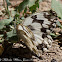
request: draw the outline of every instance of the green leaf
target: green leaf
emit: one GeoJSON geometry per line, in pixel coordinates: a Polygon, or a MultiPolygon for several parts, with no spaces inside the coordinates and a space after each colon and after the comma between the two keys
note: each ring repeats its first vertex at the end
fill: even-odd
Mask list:
{"type": "Polygon", "coordinates": [[[7,37],[10,38],[14,36],[16,36],[16,32],[15,34],[13,29],[12,31],[7,32],[7,37]]]}
{"type": "Polygon", "coordinates": [[[39,4],[39,2],[41,2],[42,0],[29,0],[29,4],[28,5],[29,7],[31,7],[36,4],[36,5],[39,4]],[[37,4],[36,4],[37,3],[37,4]]]}
{"type": "Polygon", "coordinates": [[[36,12],[37,6],[39,9],[39,0],[37,0],[35,3],[36,4],[32,6],[28,9],[33,13],[36,12]]]}
{"type": "Polygon", "coordinates": [[[60,1],[52,0],[51,6],[53,11],[54,10],[56,12],[58,16],[62,18],[62,3],[61,5],[60,1]]]}
{"type": "Polygon", "coordinates": [[[28,6],[30,7],[34,5],[36,0],[29,0],[29,2],[28,6]]]}
{"type": "Polygon", "coordinates": [[[4,25],[3,21],[0,21],[0,30],[3,29],[4,25]]]}
{"type": "Polygon", "coordinates": [[[7,39],[13,43],[16,43],[18,40],[17,33],[16,35],[16,30],[11,30],[13,31],[7,32],[7,39]],[[14,33],[14,31],[15,31],[15,32],[14,33]]]}
{"type": "Polygon", "coordinates": [[[61,28],[62,28],[62,26],[58,20],[56,24],[61,28]]]}
{"type": "Polygon", "coordinates": [[[27,10],[27,6],[24,11],[25,14],[27,10]]]}
{"type": "Polygon", "coordinates": [[[4,19],[0,21],[0,30],[3,29],[4,26],[10,24],[12,22],[13,18],[9,18],[11,19],[4,19]]]}
{"type": "Polygon", "coordinates": [[[40,8],[39,7],[39,0],[37,0],[35,3],[36,7],[40,8]]]}
{"type": "Polygon", "coordinates": [[[8,6],[12,4],[8,1],[10,0],[6,0],[8,6]]]}
{"type": "Polygon", "coordinates": [[[11,19],[7,19],[3,20],[5,25],[6,25],[10,24],[13,20],[13,18],[9,18],[11,19]]]}
{"type": "Polygon", "coordinates": [[[4,34],[0,35],[0,37],[1,37],[5,36],[3,35],[4,34]]]}
{"type": "Polygon", "coordinates": [[[33,5],[33,6],[28,9],[33,13],[36,12],[36,5],[33,5]]]}
{"type": "MultiPolygon", "coordinates": [[[[40,2],[40,0],[25,0],[21,3],[20,4],[17,8],[17,11],[20,12],[28,6],[29,7],[33,7],[31,6],[35,5],[35,2],[38,3],[40,2]]],[[[38,4],[36,5],[39,6],[38,4]]]]}
{"type": "Polygon", "coordinates": [[[42,0],[39,0],[39,2],[42,2],[42,0]]]}
{"type": "Polygon", "coordinates": [[[15,19],[17,19],[17,17],[21,16],[19,15],[21,14],[17,13],[16,12],[15,19]]]}
{"type": "Polygon", "coordinates": [[[53,34],[55,33],[50,33],[51,36],[56,37],[59,35],[53,34]]]}
{"type": "Polygon", "coordinates": [[[21,18],[21,20],[24,20],[25,19],[23,15],[21,18]]]}
{"type": "Polygon", "coordinates": [[[0,42],[1,43],[5,40],[3,39],[1,39],[0,42]]]}
{"type": "Polygon", "coordinates": [[[16,11],[12,10],[11,12],[11,16],[14,17],[16,13],[16,11]]]}
{"type": "Polygon", "coordinates": [[[29,0],[24,0],[23,2],[19,4],[19,6],[15,9],[19,12],[21,12],[24,8],[25,10],[25,8],[29,2],[29,0]]]}

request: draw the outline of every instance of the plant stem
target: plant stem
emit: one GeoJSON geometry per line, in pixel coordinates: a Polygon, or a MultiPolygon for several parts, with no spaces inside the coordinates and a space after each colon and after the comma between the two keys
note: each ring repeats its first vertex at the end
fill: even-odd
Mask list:
{"type": "Polygon", "coordinates": [[[6,11],[7,9],[5,4],[5,0],[3,0],[3,5],[5,9],[6,11]]]}
{"type": "Polygon", "coordinates": [[[9,17],[10,19],[10,13],[7,2],[5,1],[7,0],[3,0],[3,3],[5,10],[9,17]],[[6,6],[5,4],[6,2],[6,6]]]}

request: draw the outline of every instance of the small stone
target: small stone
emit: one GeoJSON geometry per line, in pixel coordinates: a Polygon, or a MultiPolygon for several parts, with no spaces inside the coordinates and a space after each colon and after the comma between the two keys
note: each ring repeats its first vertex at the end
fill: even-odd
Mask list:
{"type": "Polygon", "coordinates": [[[51,48],[51,45],[47,45],[47,48],[51,48]]]}
{"type": "Polygon", "coordinates": [[[44,53],[45,52],[48,52],[47,48],[43,48],[44,53]]]}
{"type": "Polygon", "coordinates": [[[46,31],[48,35],[49,33],[50,35],[51,31],[47,29],[46,31]]]}
{"type": "Polygon", "coordinates": [[[43,43],[47,45],[48,45],[48,41],[47,38],[44,38],[44,42],[43,43]]]}
{"type": "Polygon", "coordinates": [[[59,48],[62,50],[62,47],[59,48]]]}
{"type": "Polygon", "coordinates": [[[52,59],[51,62],[57,62],[57,60],[56,59],[52,59]]]}
{"type": "Polygon", "coordinates": [[[49,45],[52,45],[52,42],[49,38],[48,41],[49,45]]]}
{"type": "Polygon", "coordinates": [[[45,24],[43,24],[41,25],[45,28],[49,28],[49,26],[45,24]]]}

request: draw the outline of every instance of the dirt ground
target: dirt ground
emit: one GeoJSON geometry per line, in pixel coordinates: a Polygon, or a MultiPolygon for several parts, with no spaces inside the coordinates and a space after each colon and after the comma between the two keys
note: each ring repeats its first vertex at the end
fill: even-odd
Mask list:
{"type": "MultiPolygon", "coordinates": [[[[16,58],[20,57],[18,58],[23,60],[25,58],[29,60],[27,62],[31,61],[32,62],[62,62],[62,44],[56,41],[54,41],[51,48],[49,50],[51,51],[49,52],[45,53],[47,52],[42,53],[42,58],[44,59],[39,58],[34,55],[33,54],[27,47],[20,45],[22,44],[16,43],[12,48],[12,44],[10,43],[5,43],[5,50],[1,57],[1,58],[16,58]]],[[[2,59],[2,60],[3,60],[4,59],[2,59]]]]}
{"type": "MultiPolygon", "coordinates": [[[[17,44],[15,44],[16,45],[16,48],[12,48],[11,46],[13,45],[11,43],[9,43],[8,44],[6,43],[6,45],[5,45],[5,51],[3,52],[2,56],[0,56],[2,58],[6,57],[6,58],[9,57],[9,58],[20,57],[23,60],[22,58],[29,58],[30,60],[26,61],[28,62],[31,61],[31,62],[62,62],[62,43],[61,43],[55,40],[54,42],[52,43],[52,47],[49,50],[50,50],[50,52],[47,52],[48,53],[44,52],[44,53],[42,53],[42,56],[45,57],[43,59],[40,59],[34,55],[33,54],[28,48],[24,46],[23,48],[22,45],[17,43],[17,44]],[[9,45],[11,45],[9,46],[9,45]],[[32,59],[32,60],[31,60],[32,59]]],[[[51,0],[49,0],[49,2],[47,3],[47,0],[46,0],[46,2],[42,2],[42,3],[40,2],[40,8],[39,8],[39,13],[40,11],[46,11],[49,10],[51,7],[50,5],[51,5],[51,0]]],[[[10,0],[11,4],[12,4],[12,7],[17,6],[19,3],[22,2],[22,0],[10,0]]],[[[3,0],[0,0],[0,10],[2,10],[3,9],[3,6],[2,5],[3,5],[3,0]]],[[[1,16],[0,19],[3,19],[1,16]]],[[[62,36],[61,36],[62,39],[62,36]]],[[[62,1],[62,0],[61,0],[62,1]]]]}

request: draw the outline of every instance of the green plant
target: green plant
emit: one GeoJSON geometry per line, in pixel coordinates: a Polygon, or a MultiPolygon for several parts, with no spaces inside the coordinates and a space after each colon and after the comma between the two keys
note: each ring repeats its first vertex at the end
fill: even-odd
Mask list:
{"type": "MultiPolygon", "coordinates": [[[[62,20],[62,5],[60,1],[52,0],[51,5],[52,10],[56,12],[58,17],[62,20]]],[[[58,20],[57,24],[61,29],[62,27],[62,26],[58,20]]]]}
{"type": "MultiPolygon", "coordinates": [[[[22,18],[21,16],[21,20],[20,17],[20,11],[21,13],[24,9],[24,13],[22,14],[26,13],[27,9],[28,6],[29,10],[29,11],[33,13],[36,12],[36,8],[38,7],[39,9],[39,2],[42,0],[24,0],[22,3],[18,4],[20,5],[16,7],[14,11],[12,11],[12,15],[13,14],[15,15],[12,17],[9,10],[9,5],[11,5],[10,1],[8,0],[6,0],[7,5],[5,6],[4,4],[5,10],[6,12],[9,17],[7,18],[9,19],[4,19],[0,21],[0,31],[4,33],[0,33],[0,39],[2,36],[2,39],[0,41],[1,42],[5,40],[5,39],[10,41],[13,42],[14,42],[16,37],[16,42],[18,40],[16,32],[16,25],[22,22],[23,17],[24,18],[24,14],[22,18]],[[13,40],[9,40],[12,38],[15,38],[13,40]]],[[[3,0],[3,1],[5,5],[5,1],[3,0]]]]}
{"type": "Polygon", "coordinates": [[[52,0],[51,4],[52,10],[56,12],[58,16],[62,19],[62,5],[60,1],[52,0]]]}

